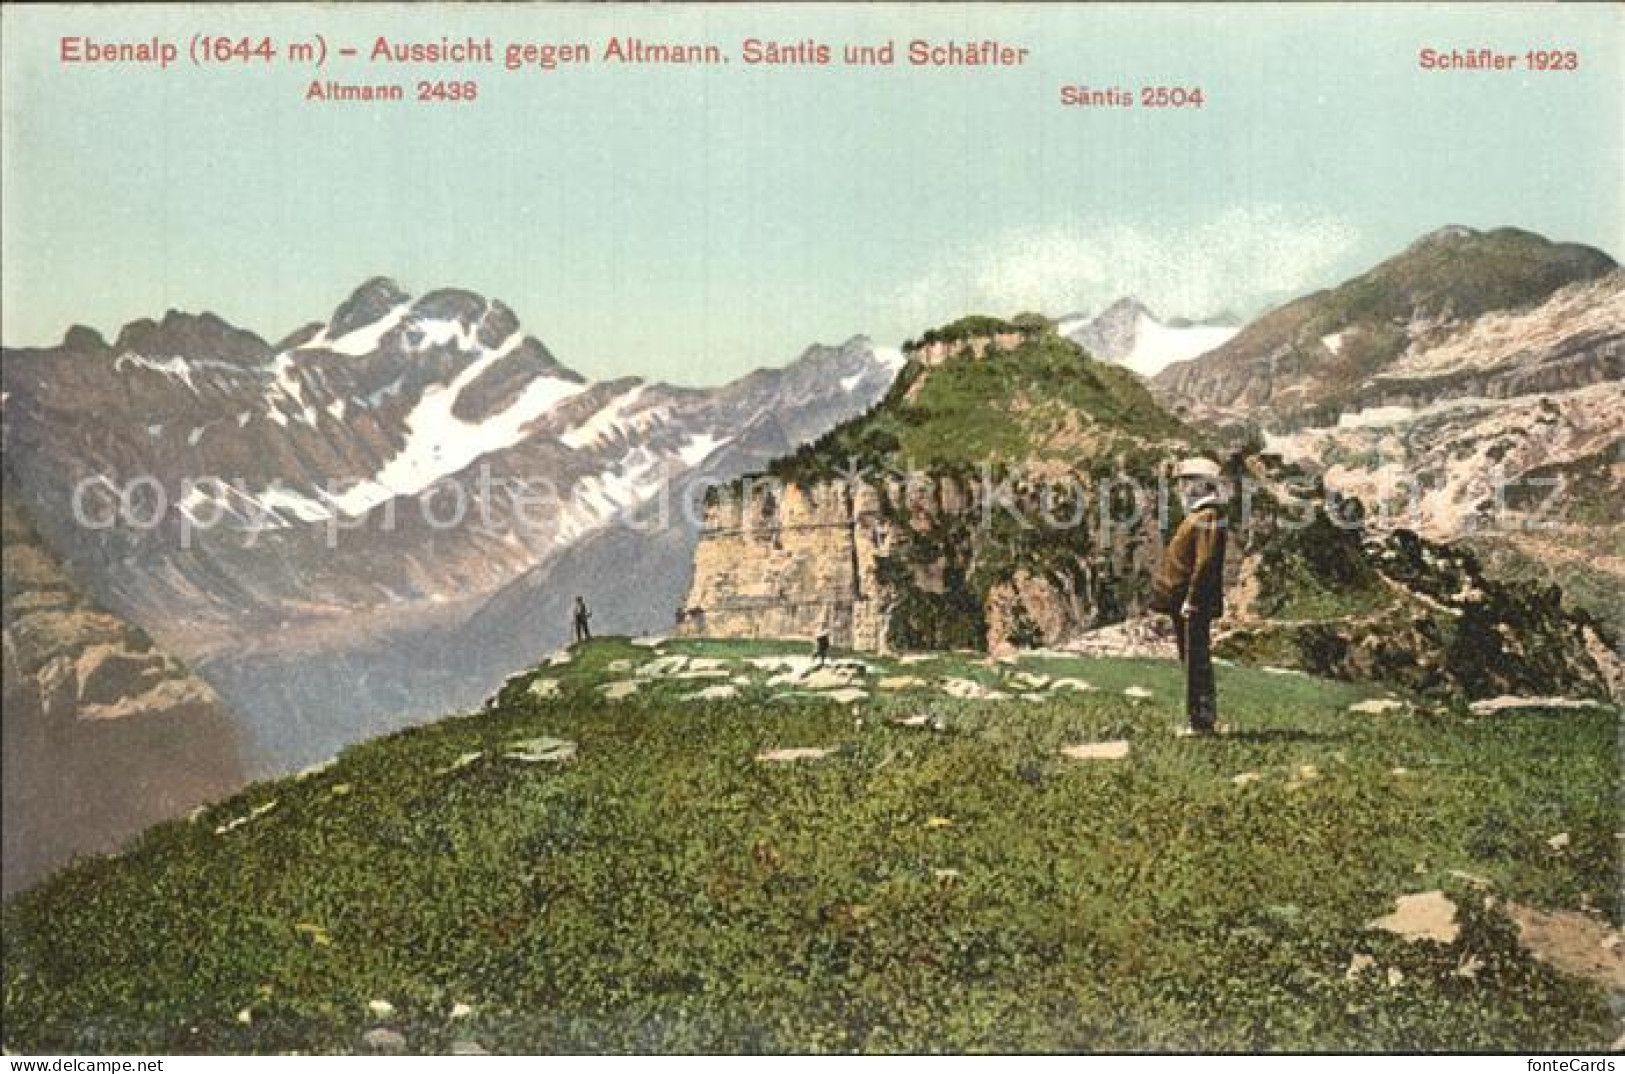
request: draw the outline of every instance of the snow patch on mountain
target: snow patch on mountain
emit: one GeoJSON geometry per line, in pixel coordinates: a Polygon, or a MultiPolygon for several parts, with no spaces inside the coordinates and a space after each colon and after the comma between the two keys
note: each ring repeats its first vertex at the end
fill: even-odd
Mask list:
{"type": "Polygon", "coordinates": [[[303,392],[303,383],[292,355],[285,352],[276,356],[272,363],[273,380],[266,393],[266,401],[275,411],[277,399],[284,398],[291,400],[297,408],[299,419],[306,425],[314,427],[316,423],[316,410],[306,402],[303,392]]]}
{"type": "Polygon", "coordinates": [[[114,366],[115,371],[121,371],[131,366],[156,372],[182,380],[195,395],[198,390],[192,378],[193,374],[192,363],[184,357],[176,356],[161,359],[148,357],[126,352],[115,359],[114,366]]]}
{"type": "Polygon", "coordinates": [[[562,401],[586,389],[587,385],[555,377],[539,377],[530,382],[505,410],[473,424],[457,418],[452,411],[461,392],[520,345],[522,338],[517,331],[495,349],[485,351],[459,373],[449,385],[428,387],[405,421],[406,442],[375,476],[332,498],[333,506],[346,515],[360,515],[396,497],[417,494],[444,477],[458,472],[485,455],[512,447],[522,439],[528,426],[562,401]]]}
{"type": "Polygon", "coordinates": [[[459,350],[468,352],[480,349],[478,336],[481,322],[471,325],[460,320],[441,318],[419,318],[408,323],[406,334],[408,350],[420,351],[455,343],[459,350]]]}
{"type": "Polygon", "coordinates": [[[633,416],[640,401],[646,393],[647,385],[640,384],[624,394],[616,397],[577,426],[562,433],[558,439],[573,450],[580,450],[597,444],[616,435],[625,435],[633,430],[633,416]]]}
{"type": "Polygon", "coordinates": [[[881,366],[894,374],[904,366],[907,360],[900,348],[893,346],[877,346],[871,345],[871,351],[875,359],[881,366]]]}
{"type": "Polygon", "coordinates": [[[382,318],[352,330],[337,339],[329,339],[328,326],[324,326],[312,339],[300,346],[299,350],[322,350],[353,357],[361,357],[372,353],[378,349],[386,335],[400,324],[412,307],[408,301],[393,306],[382,318]]]}
{"type": "Polygon", "coordinates": [[[692,467],[698,465],[728,441],[724,438],[718,438],[707,432],[693,434],[677,453],[685,465],[692,467]]]}
{"type": "Polygon", "coordinates": [[[1058,332],[1077,343],[1096,358],[1123,365],[1144,376],[1150,377],[1172,363],[1195,357],[1224,344],[1237,334],[1240,328],[1219,324],[1167,324],[1136,299],[1123,297],[1092,318],[1072,314],[1057,323],[1058,332]]]}
{"type": "Polygon", "coordinates": [[[266,489],[259,498],[259,502],[265,509],[279,514],[284,511],[305,522],[316,522],[325,521],[333,517],[332,511],[310,498],[279,485],[266,489]]]}
{"type": "Polygon", "coordinates": [[[1172,363],[1192,358],[1223,345],[1237,334],[1238,328],[1227,326],[1210,326],[1170,327],[1142,313],[1136,322],[1133,348],[1121,363],[1148,378],[1172,363]]]}
{"type": "Polygon", "coordinates": [[[235,519],[240,528],[259,530],[288,528],[291,524],[288,515],[300,522],[322,522],[333,518],[333,511],[312,498],[278,483],[253,494],[222,480],[197,482],[176,505],[192,526],[208,529],[228,518],[235,519]]]}

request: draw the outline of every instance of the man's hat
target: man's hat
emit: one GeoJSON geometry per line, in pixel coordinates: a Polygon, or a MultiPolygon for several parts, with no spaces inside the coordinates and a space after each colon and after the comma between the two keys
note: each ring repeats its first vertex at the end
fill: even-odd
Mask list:
{"type": "Polygon", "coordinates": [[[1195,457],[1182,460],[1178,465],[1175,472],[1175,478],[1192,478],[1215,479],[1222,476],[1221,468],[1217,463],[1205,458],[1195,457]]]}

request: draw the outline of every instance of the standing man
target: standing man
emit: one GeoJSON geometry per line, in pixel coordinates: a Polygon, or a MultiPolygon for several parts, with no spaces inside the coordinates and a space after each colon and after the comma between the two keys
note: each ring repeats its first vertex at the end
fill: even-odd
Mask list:
{"type": "Polygon", "coordinates": [[[589,624],[591,613],[586,605],[583,596],[575,596],[573,619],[573,638],[575,642],[591,640],[591,634],[589,624]]]}
{"type": "Polygon", "coordinates": [[[828,615],[827,612],[821,620],[815,640],[816,649],[815,654],[815,666],[820,668],[824,667],[830,654],[831,634],[828,615]]]}
{"type": "Polygon", "coordinates": [[[1217,726],[1216,688],[1211,656],[1211,623],[1223,613],[1223,576],[1227,525],[1222,509],[1224,484],[1220,467],[1208,459],[1194,458],[1181,461],[1175,474],[1186,513],[1166,547],[1153,577],[1151,609],[1170,615],[1180,656],[1186,672],[1186,708],[1191,734],[1213,734],[1217,726]]]}

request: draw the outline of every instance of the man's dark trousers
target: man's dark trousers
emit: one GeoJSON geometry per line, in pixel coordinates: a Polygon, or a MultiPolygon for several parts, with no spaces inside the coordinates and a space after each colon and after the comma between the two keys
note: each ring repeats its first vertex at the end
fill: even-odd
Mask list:
{"type": "Polygon", "coordinates": [[[1211,617],[1200,612],[1188,618],[1175,611],[1171,616],[1180,658],[1186,670],[1186,711],[1191,727],[1200,730],[1212,730],[1217,722],[1215,681],[1211,655],[1211,617]]]}

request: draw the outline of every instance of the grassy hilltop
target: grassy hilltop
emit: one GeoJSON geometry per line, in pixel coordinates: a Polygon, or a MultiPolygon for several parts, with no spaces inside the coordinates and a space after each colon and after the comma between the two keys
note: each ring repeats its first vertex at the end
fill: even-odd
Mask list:
{"type": "Polygon", "coordinates": [[[1595,968],[1598,934],[1618,925],[1617,711],[1601,707],[1470,716],[1426,709],[1406,696],[1267,670],[1220,667],[1220,692],[1237,731],[1216,741],[1178,740],[1179,674],[1173,662],[1029,655],[1004,663],[965,655],[848,659],[835,671],[812,672],[795,642],[667,642],[657,647],[607,639],[513,680],[486,710],[353,747],[325,770],[255,786],[191,819],[154,827],[125,857],[83,861],[4,906],[5,1046],[26,1051],[989,1051],[1151,1049],[1599,1050],[1619,1035],[1595,968]],[[1449,917],[1410,939],[1369,925],[1422,894],[1449,917]],[[1585,951],[1524,948],[1515,920],[1586,939],[1585,951]],[[1071,759],[1062,747],[1093,744],[1097,759],[1071,759]]]}

